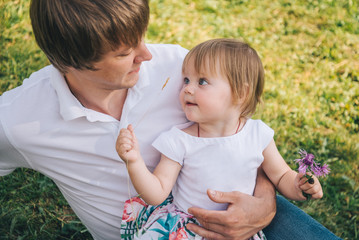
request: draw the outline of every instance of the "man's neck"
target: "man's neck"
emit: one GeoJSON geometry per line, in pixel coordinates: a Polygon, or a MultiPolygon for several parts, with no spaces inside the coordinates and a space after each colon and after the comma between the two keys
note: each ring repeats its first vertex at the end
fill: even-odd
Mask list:
{"type": "Polygon", "coordinates": [[[71,92],[78,100],[83,106],[89,109],[109,115],[118,120],[120,120],[122,112],[123,107],[127,96],[128,89],[124,89],[110,90],[98,88],[92,86],[88,84],[83,85],[79,86],[75,84],[70,81],[65,77],[67,83],[71,92]]]}

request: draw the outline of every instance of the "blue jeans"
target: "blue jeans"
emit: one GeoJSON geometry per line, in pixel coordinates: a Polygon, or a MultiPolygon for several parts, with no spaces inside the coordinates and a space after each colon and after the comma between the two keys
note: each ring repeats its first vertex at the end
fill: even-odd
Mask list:
{"type": "Polygon", "coordinates": [[[296,206],[292,204],[283,197],[277,195],[277,212],[275,216],[270,225],[266,227],[263,231],[268,240],[327,240],[342,239],[336,236],[322,225],[296,206]]]}

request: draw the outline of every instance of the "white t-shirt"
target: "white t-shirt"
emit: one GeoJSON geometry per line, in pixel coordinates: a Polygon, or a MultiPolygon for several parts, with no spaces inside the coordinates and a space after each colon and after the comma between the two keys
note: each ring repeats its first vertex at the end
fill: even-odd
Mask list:
{"type": "Polygon", "coordinates": [[[52,66],[48,66],[32,74],[28,79],[24,80],[23,85],[5,93],[0,98],[0,176],[7,175],[19,167],[31,168],[51,178],[56,184],[75,212],[95,239],[119,239],[121,219],[124,201],[137,193],[132,186],[130,195],[127,189],[127,171],[123,162],[116,153],[115,144],[120,129],[126,127],[130,123],[135,125],[142,119],[135,131],[139,141],[142,155],[148,167],[152,170],[157,164],[159,160],[159,153],[150,145],[161,132],[169,129],[174,125],[187,122],[178,99],[178,95],[182,85],[181,74],[182,62],[187,50],[175,45],[156,45],[148,44],[148,48],[153,57],[151,61],[142,63],[139,81],[133,88],[129,89],[120,122],[110,116],[83,107],[70,91],[62,75],[52,66]],[[165,88],[161,90],[168,76],[170,79],[165,88]],[[142,118],[146,111],[146,116],[142,118]]]}
{"type": "Polygon", "coordinates": [[[206,191],[209,189],[218,190],[227,192],[238,191],[252,195],[255,187],[257,173],[257,169],[263,161],[263,152],[273,138],[274,132],[272,129],[260,120],[256,120],[248,119],[241,131],[228,137],[206,138],[192,136],[180,130],[191,124],[174,127],[169,131],[163,133],[157,138],[153,144],[163,155],[179,163],[182,167],[172,192],[175,205],[183,211],[187,211],[189,207],[196,206],[211,210],[223,210],[227,208],[227,204],[221,204],[211,201],[208,197],[206,191]]]}

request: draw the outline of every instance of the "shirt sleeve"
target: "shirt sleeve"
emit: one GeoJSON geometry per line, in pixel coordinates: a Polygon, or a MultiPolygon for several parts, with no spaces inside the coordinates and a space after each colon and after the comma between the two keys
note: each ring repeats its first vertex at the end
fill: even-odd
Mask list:
{"type": "Polygon", "coordinates": [[[257,132],[261,133],[260,142],[260,146],[262,151],[267,148],[267,147],[273,138],[274,136],[274,130],[267,125],[263,122],[259,120],[258,123],[258,127],[259,131],[257,132]]]}
{"type": "MultiPolygon", "coordinates": [[[[185,147],[180,139],[180,137],[177,133],[176,135],[176,131],[173,127],[171,130],[163,133],[153,142],[152,146],[155,148],[164,155],[170,159],[174,161],[179,163],[182,167],[185,153],[185,147]]],[[[176,130],[179,131],[181,130],[176,130]]]]}
{"type": "Polygon", "coordinates": [[[2,96],[0,96],[0,172],[0,176],[4,176],[9,174],[19,167],[25,167],[29,168],[30,167],[26,160],[23,156],[11,143],[6,133],[6,128],[3,124],[3,120],[1,116],[5,116],[6,112],[5,114],[3,110],[1,107],[2,96]]]}

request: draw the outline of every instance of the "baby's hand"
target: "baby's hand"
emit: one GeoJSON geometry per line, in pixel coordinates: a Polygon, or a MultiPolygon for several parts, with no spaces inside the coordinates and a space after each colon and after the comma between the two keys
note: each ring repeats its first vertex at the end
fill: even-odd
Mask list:
{"type": "Polygon", "coordinates": [[[323,193],[321,185],[319,181],[315,176],[310,173],[307,173],[307,175],[311,175],[314,182],[312,183],[305,177],[303,173],[298,173],[295,180],[296,187],[305,193],[311,195],[311,198],[315,199],[319,199],[323,197],[323,193]]]}
{"type": "Polygon", "coordinates": [[[116,146],[116,150],[122,160],[127,163],[137,161],[140,157],[140,153],[138,144],[132,125],[128,125],[127,129],[123,128],[124,129],[121,129],[120,133],[117,139],[116,146]]]}

